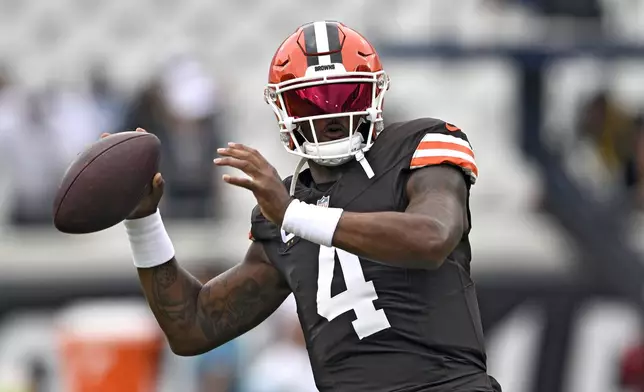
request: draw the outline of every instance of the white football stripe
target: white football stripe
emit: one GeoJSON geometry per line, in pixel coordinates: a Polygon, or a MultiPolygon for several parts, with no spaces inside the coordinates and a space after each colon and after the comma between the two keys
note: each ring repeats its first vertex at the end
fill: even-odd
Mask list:
{"type": "Polygon", "coordinates": [[[419,149],[413,154],[412,161],[414,158],[431,157],[443,157],[441,156],[459,158],[467,161],[475,165],[476,165],[475,160],[468,154],[459,151],[448,149],[419,149]]]}
{"type": "Polygon", "coordinates": [[[421,141],[430,142],[441,142],[452,143],[456,144],[472,149],[471,145],[466,141],[460,138],[454,136],[442,134],[427,133],[421,141]]]}
{"type": "MultiPolygon", "coordinates": [[[[465,172],[465,173],[471,177],[471,183],[473,184],[476,182],[477,178],[476,174],[470,169],[468,168],[458,166],[465,172]]],[[[415,165],[411,164],[410,169],[417,169],[422,168],[427,166],[431,166],[432,165],[423,164],[415,165]]]]}
{"type": "MultiPolygon", "coordinates": [[[[316,40],[316,44],[318,53],[324,53],[329,52],[329,45],[327,31],[326,26],[326,22],[323,21],[314,23],[314,28],[316,40]]],[[[323,56],[318,56],[319,65],[327,65],[331,64],[331,55],[325,55],[323,56]]]]}

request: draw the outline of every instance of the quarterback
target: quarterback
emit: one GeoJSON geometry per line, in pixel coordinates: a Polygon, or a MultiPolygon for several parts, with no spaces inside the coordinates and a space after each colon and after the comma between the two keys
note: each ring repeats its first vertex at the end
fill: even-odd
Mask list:
{"type": "Polygon", "coordinates": [[[245,333],[266,319],[290,294],[294,295],[317,387],[322,391],[409,392],[500,392],[499,384],[487,374],[484,340],[474,283],[470,276],[471,251],[468,236],[472,227],[469,206],[470,189],[479,176],[474,153],[465,133],[455,125],[427,117],[383,126],[383,99],[391,83],[374,48],[361,34],[338,22],[320,21],[301,26],[281,44],[271,61],[264,98],[278,119],[276,133],[287,152],[302,158],[292,176],[282,180],[274,168],[256,149],[233,142],[218,150],[214,164],[239,169],[243,176],[223,175],[224,182],[252,191],[258,203],[251,215],[250,245],[243,261],[204,285],[180,266],[157,208],[165,185],[160,173],[153,178],[151,192],[125,222],[134,260],[147,301],[175,354],[187,356],[203,353],[245,333]]]}

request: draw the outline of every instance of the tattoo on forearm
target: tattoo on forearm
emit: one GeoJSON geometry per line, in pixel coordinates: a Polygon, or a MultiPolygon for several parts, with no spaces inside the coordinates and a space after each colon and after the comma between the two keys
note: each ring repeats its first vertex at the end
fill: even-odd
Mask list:
{"type": "Polygon", "coordinates": [[[176,263],[170,262],[155,269],[153,273],[153,282],[152,282],[154,301],[158,314],[166,320],[175,323],[179,328],[184,329],[189,328],[192,320],[194,320],[196,305],[196,299],[199,289],[189,278],[177,283],[178,277],[178,267],[176,263]]]}
{"type": "Polygon", "coordinates": [[[216,290],[209,285],[205,285],[198,306],[197,317],[201,330],[206,337],[212,340],[219,338],[229,339],[245,332],[252,328],[273,312],[286,297],[284,290],[278,289],[280,285],[279,273],[273,269],[261,269],[252,274],[247,274],[234,269],[221,277],[221,281],[216,284],[223,285],[224,290],[216,290]]]}
{"type": "Polygon", "coordinates": [[[177,263],[173,261],[156,268],[152,275],[152,294],[153,308],[160,322],[164,323],[175,333],[188,333],[196,328],[210,341],[219,342],[228,340],[250,329],[270,314],[283,301],[287,294],[284,290],[279,289],[281,281],[277,270],[260,268],[251,272],[234,268],[203,286],[190,276],[180,271],[177,263]]]}
{"type": "Polygon", "coordinates": [[[161,288],[166,289],[176,282],[177,276],[177,267],[171,263],[162,265],[154,271],[155,282],[158,282],[158,284],[161,288]]]}
{"type": "MultiPolygon", "coordinates": [[[[198,321],[201,329],[205,336],[211,339],[216,339],[218,335],[225,331],[231,334],[237,334],[243,332],[244,326],[251,322],[253,318],[257,316],[258,306],[262,300],[260,288],[259,284],[251,278],[245,280],[242,284],[230,290],[228,297],[212,298],[210,286],[205,288],[204,301],[199,305],[198,321]]],[[[229,283],[224,280],[224,284],[229,283]]]]}

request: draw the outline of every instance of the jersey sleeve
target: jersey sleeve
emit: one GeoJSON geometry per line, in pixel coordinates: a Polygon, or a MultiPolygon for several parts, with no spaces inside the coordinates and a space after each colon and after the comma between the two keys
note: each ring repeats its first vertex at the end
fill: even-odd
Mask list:
{"type": "MultiPolygon", "coordinates": [[[[251,227],[248,236],[251,241],[262,241],[281,240],[282,236],[280,228],[265,217],[262,213],[259,205],[255,205],[251,214],[251,227]]],[[[288,189],[290,186],[291,176],[283,180],[284,186],[288,189]]]]}
{"type": "Polygon", "coordinates": [[[249,239],[253,241],[269,241],[275,238],[280,235],[278,227],[263,216],[259,207],[260,206],[255,206],[252,212],[251,217],[251,228],[249,234],[249,239]]]}
{"type": "Polygon", "coordinates": [[[465,133],[455,126],[445,123],[444,124],[427,131],[417,145],[412,156],[410,163],[410,169],[413,170],[433,165],[450,164],[459,167],[466,175],[470,180],[471,185],[476,182],[478,175],[478,170],[473,149],[465,133]]]}

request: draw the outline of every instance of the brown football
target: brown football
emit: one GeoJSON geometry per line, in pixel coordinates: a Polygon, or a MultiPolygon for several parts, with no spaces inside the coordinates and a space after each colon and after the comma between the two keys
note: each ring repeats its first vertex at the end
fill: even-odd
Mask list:
{"type": "Polygon", "coordinates": [[[148,192],[151,181],[158,170],[160,155],[160,141],[154,134],[140,132],[120,132],[101,139],[87,148],[72,162],[64,175],[54,201],[53,219],[55,227],[61,232],[73,234],[91,233],[103,230],[120,223],[132,212],[144,195],[148,192]]]}

